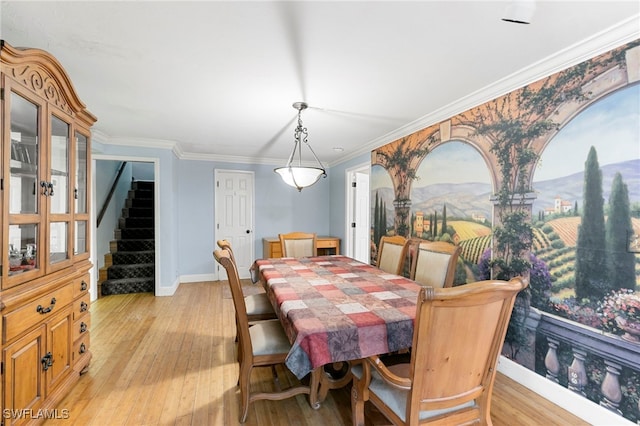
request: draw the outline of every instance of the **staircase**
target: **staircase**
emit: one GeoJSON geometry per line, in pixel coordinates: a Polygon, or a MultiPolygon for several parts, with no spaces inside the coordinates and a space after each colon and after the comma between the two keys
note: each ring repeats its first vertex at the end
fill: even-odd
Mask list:
{"type": "Polygon", "coordinates": [[[99,295],[103,296],[116,294],[150,292],[154,292],[155,284],[155,253],[154,230],[154,182],[146,181],[133,181],[115,233],[115,240],[110,242],[110,253],[105,255],[105,266],[100,270],[99,285],[99,295]]]}

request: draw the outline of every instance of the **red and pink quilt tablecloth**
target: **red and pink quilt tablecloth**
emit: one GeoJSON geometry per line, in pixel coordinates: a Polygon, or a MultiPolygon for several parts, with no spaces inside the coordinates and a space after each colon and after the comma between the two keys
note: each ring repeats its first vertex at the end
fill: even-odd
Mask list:
{"type": "Polygon", "coordinates": [[[314,369],[330,363],[360,359],[368,356],[392,352],[411,347],[416,306],[420,285],[404,277],[387,273],[375,267],[341,255],[302,258],[259,259],[252,265],[252,276],[262,282],[292,344],[292,348],[286,360],[286,366],[300,379],[314,369]]]}

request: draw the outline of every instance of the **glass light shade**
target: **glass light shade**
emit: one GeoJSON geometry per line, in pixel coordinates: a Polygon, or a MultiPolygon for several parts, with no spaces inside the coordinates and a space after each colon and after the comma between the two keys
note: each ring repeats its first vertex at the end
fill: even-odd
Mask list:
{"type": "Polygon", "coordinates": [[[324,170],[320,168],[296,166],[287,166],[283,167],[277,168],[274,171],[279,174],[285,183],[301,191],[301,189],[312,185],[318,181],[321,176],[325,174],[324,170]]]}

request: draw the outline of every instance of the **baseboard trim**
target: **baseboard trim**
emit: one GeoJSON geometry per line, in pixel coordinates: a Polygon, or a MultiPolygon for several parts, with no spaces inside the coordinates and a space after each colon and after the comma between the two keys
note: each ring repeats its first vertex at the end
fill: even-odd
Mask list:
{"type": "Polygon", "coordinates": [[[175,280],[171,286],[156,286],[156,291],[155,296],[173,296],[175,293],[180,283],[180,282],[179,278],[175,280]]]}
{"type": "Polygon", "coordinates": [[[593,425],[611,426],[616,425],[621,425],[635,426],[635,424],[624,418],[575,393],[560,385],[551,381],[519,364],[503,356],[501,356],[498,362],[498,371],[521,384],[546,399],[552,402],[585,421],[593,425]]]}
{"type": "Polygon", "coordinates": [[[180,283],[191,283],[196,282],[213,281],[217,281],[217,278],[215,274],[211,273],[212,274],[202,274],[182,275],[179,279],[180,283]]]}

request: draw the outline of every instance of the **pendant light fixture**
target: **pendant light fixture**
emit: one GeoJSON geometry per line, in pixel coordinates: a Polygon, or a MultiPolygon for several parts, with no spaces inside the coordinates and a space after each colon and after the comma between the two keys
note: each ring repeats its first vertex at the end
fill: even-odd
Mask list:
{"type": "Polygon", "coordinates": [[[281,177],[286,184],[296,188],[299,191],[316,183],[322,177],[327,177],[325,169],[313,150],[307,140],[308,134],[307,128],[302,126],[301,112],[309,106],[303,102],[296,102],[292,105],[298,112],[298,117],[297,126],[294,132],[294,147],[288,160],[286,166],[274,169],[281,177]],[[304,144],[311,152],[317,164],[317,167],[302,165],[302,148],[304,144]]]}

